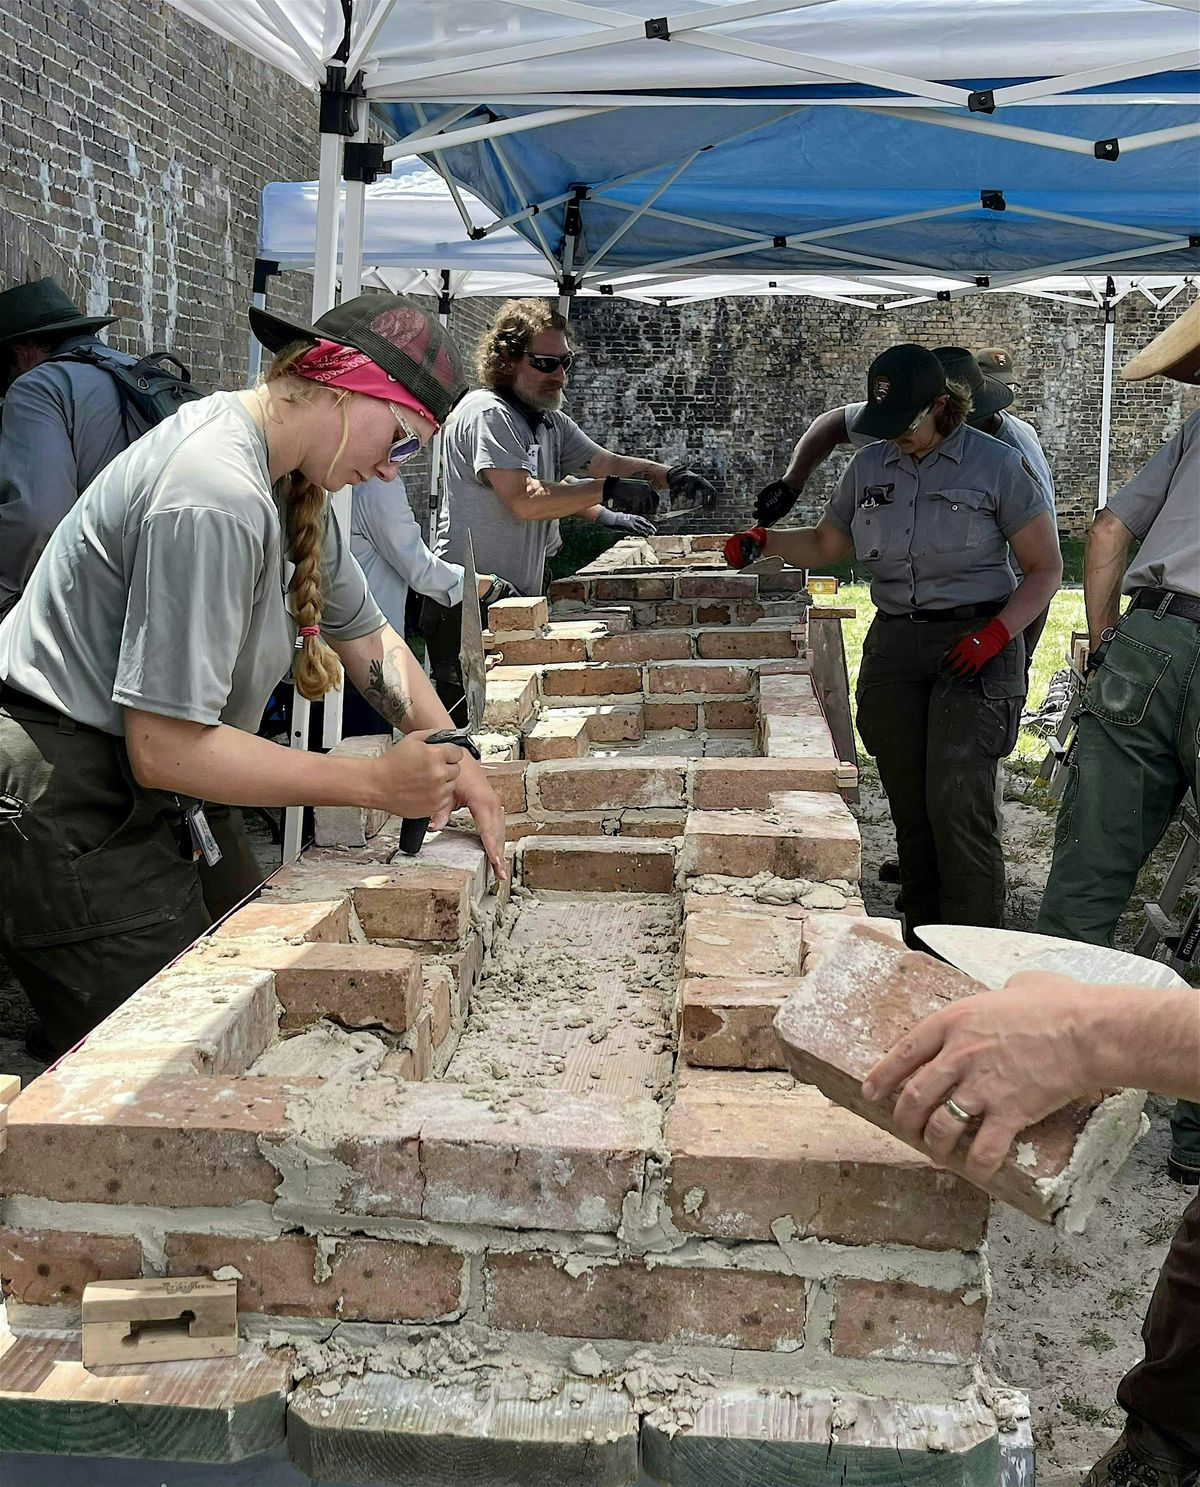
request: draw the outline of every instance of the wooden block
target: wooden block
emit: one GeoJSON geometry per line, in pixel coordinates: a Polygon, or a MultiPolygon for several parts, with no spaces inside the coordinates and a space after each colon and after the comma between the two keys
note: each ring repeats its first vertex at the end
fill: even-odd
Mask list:
{"type": "Polygon", "coordinates": [[[4,1152],[7,1142],[7,1108],[17,1097],[21,1091],[21,1084],[20,1077],[16,1075],[0,1075],[0,1155],[4,1152]]]}
{"type": "Polygon", "coordinates": [[[237,1282],[198,1277],[170,1279],[157,1278],[93,1282],[84,1288],[82,1303],[83,1335],[83,1361],[86,1366],[182,1361],[237,1355],[237,1282]]]}

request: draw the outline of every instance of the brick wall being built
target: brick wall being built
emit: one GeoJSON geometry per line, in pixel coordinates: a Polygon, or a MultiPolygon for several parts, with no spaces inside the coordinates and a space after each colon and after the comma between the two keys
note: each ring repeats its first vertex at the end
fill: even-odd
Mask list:
{"type": "Polygon", "coordinates": [[[995,1482],[1004,1410],[976,1374],[988,1295],[986,1195],[786,1073],[772,1018],[850,926],[867,922],[858,889],[859,835],[845,800],[857,781],[823,713],[809,634],[834,620],[810,618],[795,574],[729,576],[706,539],[624,543],[543,600],[493,605],[484,757],[508,812],[513,882],[497,884],[466,822],[395,862],[399,823],[357,811],[317,810],[317,843],[8,1106],[0,1260],[12,1339],[0,1359],[0,1449],[94,1451],[99,1430],[111,1456],[176,1453],[222,1462],[281,1447],[314,1479],[455,1481],[632,1484],[639,1471],[673,1483],[786,1481],[839,1455],[849,1470],[951,1469],[954,1482],[995,1482]],[[241,1341],[236,1357],[91,1371],[80,1364],[80,1294],[89,1281],[196,1276],[236,1280],[241,1341]]]}

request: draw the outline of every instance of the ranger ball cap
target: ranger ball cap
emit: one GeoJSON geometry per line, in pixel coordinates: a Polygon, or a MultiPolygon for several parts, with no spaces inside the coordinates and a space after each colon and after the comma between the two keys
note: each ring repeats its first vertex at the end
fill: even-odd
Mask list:
{"type": "Polygon", "coordinates": [[[876,358],[869,367],[867,378],[866,405],[855,423],[855,432],[886,440],[901,437],[920,413],[946,390],[946,377],[941,363],[933,352],[916,344],[906,343],[889,348],[876,358]]]}
{"type": "Polygon", "coordinates": [[[254,307],[248,314],[253,332],[266,348],[276,353],[297,340],[326,340],[358,349],[415,396],[442,424],[468,388],[459,348],[436,317],[409,296],[366,292],[327,311],[312,326],[291,322],[254,307]]]}
{"type": "Polygon", "coordinates": [[[985,375],[974,355],[966,347],[937,347],[933,353],[941,363],[947,380],[966,387],[972,397],[972,407],[967,419],[970,424],[977,426],[986,422],[1013,402],[1014,394],[1012,388],[1001,379],[985,375]]]}
{"type": "Polygon", "coordinates": [[[1012,387],[1017,378],[1017,373],[1010,354],[1005,348],[993,346],[979,350],[976,354],[977,363],[984,375],[997,379],[1012,387]]]}

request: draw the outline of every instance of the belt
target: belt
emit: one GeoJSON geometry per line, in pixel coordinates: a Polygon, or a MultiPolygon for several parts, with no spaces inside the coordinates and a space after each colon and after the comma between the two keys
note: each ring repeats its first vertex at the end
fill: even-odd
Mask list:
{"type": "Polygon", "coordinates": [[[944,609],[919,609],[896,614],[892,614],[881,610],[877,611],[879,617],[886,620],[905,620],[915,623],[925,623],[943,621],[963,621],[991,617],[999,613],[1005,606],[1007,599],[982,603],[970,604],[944,609]]]}
{"type": "Polygon", "coordinates": [[[1182,594],[1166,589],[1140,589],[1132,598],[1129,609],[1155,609],[1196,622],[1200,622],[1200,598],[1182,594]]]}

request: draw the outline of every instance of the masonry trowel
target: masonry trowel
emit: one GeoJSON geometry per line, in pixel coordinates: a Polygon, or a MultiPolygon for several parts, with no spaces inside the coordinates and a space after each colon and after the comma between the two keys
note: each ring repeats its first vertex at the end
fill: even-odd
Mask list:
{"type": "Polygon", "coordinates": [[[1033,933],[963,925],[942,924],[921,926],[914,933],[944,960],[990,989],[1000,989],[1011,976],[1022,970],[1040,970],[1064,975],[1087,984],[1128,984],[1159,988],[1184,988],[1187,984],[1171,968],[1161,962],[1103,946],[1033,933]]]}
{"type": "MultiPolygon", "coordinates": [[[[481,726],[486,702],[486,666],[472,537],[468,531],[466,539],[461,617],[459,662],[467,710],[467,728],[443,729],[430,734],[426,740],[429,745],[451,744],[467,750],[477,761],[481,756],[470,736],[481,726]]],[[[399,851],[407,855],[417,855],[427,832],[429,818],[405,818],[399,836],[399,851]]]]}

